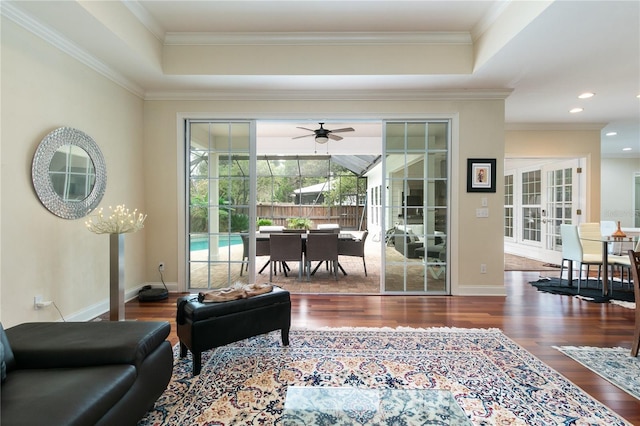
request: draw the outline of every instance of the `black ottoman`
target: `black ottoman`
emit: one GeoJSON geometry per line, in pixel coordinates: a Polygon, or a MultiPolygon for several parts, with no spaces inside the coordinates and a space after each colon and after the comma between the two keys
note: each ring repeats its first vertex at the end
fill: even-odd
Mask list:
{"type": "Polygon", "coordinates": [[[271,292],[244,299],[213,303],[199,303],[197,295],[182,297],[177,300],[177,334],[180,341],[180,357],[186,357],[188,348],[193,354],[193,375],[199,375],[201,368],[201,353],[207,350],[268,332],[280,329],[283,346],[289,346],[289,334],[291,319],[290,292],[274,286],[271,292]]]}

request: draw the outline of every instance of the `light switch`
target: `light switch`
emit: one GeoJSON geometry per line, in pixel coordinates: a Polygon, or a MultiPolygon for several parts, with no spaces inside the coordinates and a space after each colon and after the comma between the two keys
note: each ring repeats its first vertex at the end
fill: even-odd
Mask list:
{"type": "Polygon", "coordinates": [[[482,197],[481,200],[481,206],[483,207],[487,207],[488,205],[488,198],[486,197],[482,197]]]}
{"type": "Polygon", "coordinates": [[[488,218],[489,216],[489,209],[487,208],[477,208],[476,211],[476,217],[479,218],[488,218]]]}

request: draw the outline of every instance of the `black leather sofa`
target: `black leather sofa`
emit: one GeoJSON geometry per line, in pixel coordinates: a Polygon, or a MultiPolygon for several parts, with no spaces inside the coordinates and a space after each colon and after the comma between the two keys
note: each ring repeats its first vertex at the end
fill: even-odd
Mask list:
{"type": "Polygon", "coordinates": [[[25,323],[5,330],[0,326],[0,354],[2,369],[1,407],[0,422],[3,426],[18,425],[135,425],[153,405],[165,389],[171,377],[173,368],[173,355],[170,343],[166,339],[170,331],[170,323],[133,321],[105,322],[25,323]]]}

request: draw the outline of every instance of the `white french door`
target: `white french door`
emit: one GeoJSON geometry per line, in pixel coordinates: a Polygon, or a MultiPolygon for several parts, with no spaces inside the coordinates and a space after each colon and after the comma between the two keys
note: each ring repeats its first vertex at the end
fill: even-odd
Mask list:
{"type": "Polygon", "coordinates": [[[561,248],[560,225],[564,223],[571,224],[578,224],[582,215],[586,215],[585,209],[586,203],[584,190],[586,183],[586,177],[581,165],[585,163],[585,159],[570,159],[566,160],[541,161],[538,165],[529,164],[525,167],[510,170],[505,179],[512,183],[509,201],[505,197],[505,250],[510,253],[527,257],[550,263],[559,264],[561,260],[561,248]],[[512,211],[512,218],[506,213],[512,211]]]}
{"type": "Polygon", "coordinates": [[[542,185],[544,189],[542,194],[541,223],[541,238],[543,242],[543,258],[550,262],[558,258],[561,248],[560,224],[576,224],[580,222],[580,218],[586,205],[583,192],[585,185],[583,181],[584,175],[578,159],[574,159],[542,166],[542,185]]]}

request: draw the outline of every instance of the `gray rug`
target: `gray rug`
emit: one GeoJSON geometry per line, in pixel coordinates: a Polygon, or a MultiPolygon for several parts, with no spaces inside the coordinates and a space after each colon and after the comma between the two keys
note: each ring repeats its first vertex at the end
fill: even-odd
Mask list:
{"type": "Polygon", "coordinates": [[[558,350],[577,361],[589,369],[636,398],[640,400],[640,357],[630,357],[630,348],[603,348],[593,347],[553,346],[558,350]]]}

